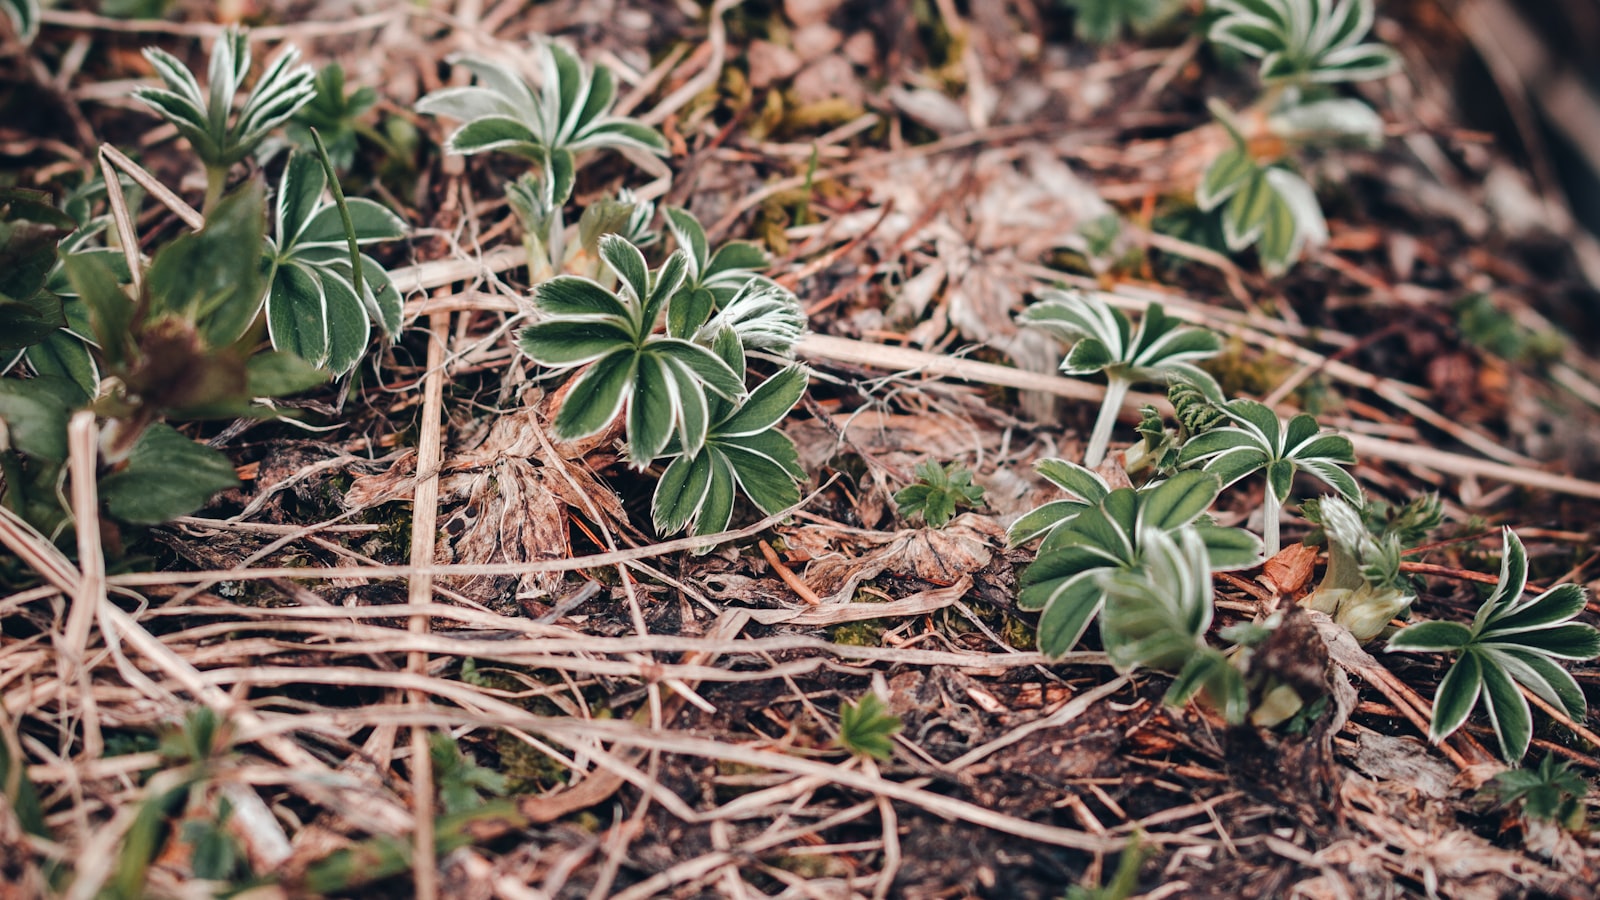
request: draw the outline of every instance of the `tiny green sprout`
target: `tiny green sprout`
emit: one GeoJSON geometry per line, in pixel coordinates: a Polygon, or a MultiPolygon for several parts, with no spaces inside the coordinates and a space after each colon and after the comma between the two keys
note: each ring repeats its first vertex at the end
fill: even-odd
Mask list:
{"type": "Polygon", "coordinates": [[[498,797],[504,795],[507,789],[506,775],[479,766],[465,755],[448,733],[436,732],[429,735],[429,755],[445,815],[463,813],[482,806],[484,796],[498,797]]]}
{"type": "Polygon", "coordinates": [[[289,44],[259,79],[236,116],[231,113],[235,96],[251,66],[248,31],[231,27],[216,40],[210,58],[207,90],[203,93],[196,78],[177,58],[158,48],[146,48],[144,54],[165,84],[165,88],[140,87],[133,94],[170,122],[190,143],[206,168],[207,182],[204,210],[209,213],[222,194],[229,168],[250,155],[272,130],[283,124],[315,95],[315,76],[309,66],[296,66],[301,54],[298,48],[289,44]]]}
{"type": "Polygon", "coordinates": [[[1585,826],[1587,817],[1583,801],[1588,792],[1588,783],[1569,763],[1551,754],[1544,756],[1537,768],[1513,769],[1498,773],[1481,792],[1503,808],[1510,809],[1518,805],[1526,818],[1551,822],[1568,831],[1579,831],[1585,826]]]}
{"type": "Polygon", "coordinates": [[[1416,597],[1399,569],[1403,547],[1394,533],[1377,539],[1371,534],[1358,511],[1344,499],[1328,495],[1318,503],[1319,516],[1327,537],[1329,561],[1324,578],[1317,588],[1301,601],[1302,605],[1328,615],[1348,629],[1357,640],[1365,642],[1376,638],[1393,618],[1409,607],[1416,597]]]}
{"type": "Polygon", "coordinates": [[[839,746],[855,755],[886,761],[891,758],[893,751],[892,737],[904,727],[899,717],[887,712],[882,701],[876,694],[869,691],[856,702],[845,702],[840,708],[840,731],[837,741],[839,746]]]}
{"type": "Polygon", "coordinates": [[[1437,744],[1462,726],[1480,699],[1495,732],[1503,758],[1514,764],[1524,757],[1532,736],[1531,712],[1519,685],[1565,711],[1575,721],[1583,721],[1587,708],[1584,692],[1558,661],[1582,661],[1600,656],[1600,630],[1572,620],[1586,608],[1585,589],[1575,584],[1560,584],[1531,599],[1523,599],[1527,577],[1526,550],[1511,528],[1505,528],[1501,570],[1495,589],[1481,605],[1470,626],[1450,621],[1428,621],[1399,630],[1389,641],[1387,651],[1451,653],[1457,657],[1439,685],[1434,698],[1430,737],[1437,744]]]}
{"type": "Polygon", "coordinates": [[[894,494],[900,516],[908,519],[919,513],[929,527],[941,528],[949,522],[959,508],[977,506],[982,499],[985,489],[972,483],[973,472],[957,461],[945,466],[930,460],[916,466],[917,481],[894,494]]]}
{"type": "Polygon", "coordinates": [[[1110,882],[1099,886],[1073,885],[1066,890],[1063,900],[1127,900],[1137,892],[1139,872],[1150,851],[1141,844],[1142,832],[1136,831],[1120,855],[1117,867],[1110,882]]]}
{"type": "Polygon", "coordinates": [[[1084,466],[1093,469],[1103,461],[1114,425],[1126,394],[1135,383],[1152,381],[1168,383],[1174,380],[1209,382],[1211,377],[1193,365],[1194,361],[1215,355],[1221,347],[1215,334],[1208,330],[1183,326],[1179,320],[1167,316],[1160,304],[1150,304],[1136,330],[1125,315],[1101,297],[1079,291],[1043,290],[1040,302],[1024,310],[1017,319],[1022,324],[1041,328],[1072,345],[1060,369],[1075,376],[1104,372],[1107,378],[1106,393],[1085,453],[1084,466]]]}

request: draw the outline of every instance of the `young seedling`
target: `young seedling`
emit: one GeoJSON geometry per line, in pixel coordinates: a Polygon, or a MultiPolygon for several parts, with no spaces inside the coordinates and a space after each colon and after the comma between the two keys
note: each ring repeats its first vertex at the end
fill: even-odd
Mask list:
{"type": "Polygon", "coordinates": [[[1329,561],[1324,578],[1315,590],[1301,601],[1302,605],[1328,615],[1348,629],[1357,640],[1364,642],[1376,638],[1393,618],[1409,607],[1416,598],[1400,570],[1402,545],[1397,535],[1389,534],[1380,539],[1373,537],[1358,511],[1342,498],[1329,496],[1322,499],[1318,505],[1319,518],[1327,536],[1329,561]]]}
{"type": "Polygon", "coordinates": [[[380,263],[359,253],[361,276],[355,276],[350,249],[352,236],[358,246],[405,237],[406,227],[400,218],[379,204],[363,198],[348,198],[342,211],[336,200],[323,197],[330,183],[323,163],[310,154],[291,154],[280,181],[275,204],[276,236],[267,243],[271,275],[266,304],[267,322],[273,346],[341,375],[351,370],[365,353],[373,321],[385,334],[398,335],[403,301],[380,263]],[[348,212],[350,232],[345,231],[348,212]]]}
{"type": "Polygon", "coordinates": [[[1103,460],[1118,413],[1130,388],[1136,383],[1153,381],[1165,383],[1175,379],[1209,380],[1209,376],[1194,366],[1193,361],[1213,356],[1221,349],[1217,337],[1209,330],[1182,326],[1178,320],[1166,316],[1160,304],[1150,304],[1136,331],[1126,316],[1097,296],[1075,291],[1048,289],[1040,293],[1043,301],[1028,308],[1019,316],[1019,323],[1044,329],[1072,345],[1060,370],[1077,376],[1103,372],[1107,379],[1106,394],[1085,453],[1084,466],[1093,469],[1103,460]]]}
{"type": "Polygon", "coordinates": [[[535,45],[542,79],[537,93],[513,68],[483,59],[454,58],[478,77],[479,85],[441,89],[422,98],[416,106],[419,112],[450,117],[463,122],[446,140],[446,150],[465,155],[494,151],[509,152],[531,160],[540,167],[544,204],[557,209],[570,198],[577,168],[576,154],[591,150],[632,148],[664,156],[668,145],[656,130],[633,119],[609,115],[615,100],[615,83],[611,71],[603,65],[589,69],[568,49],[551,41],[535,45]]]}
{"type": "Polygon", "coordinates": [[[1138,568],[1145,559],[1144,537],[1153,529],[1169,533],[1190,526],[1203,541],[1212,570],[1243,568],[1259,562],[1261,541],[1245,531],[1196,522],[1220,492],[1220,481],[1206,472],[1188,471],[1141,490],[1119,488],[1048,533],[1034,562],[1019,577],[1018,605],[1024,609],[1041,611],[1037,639],[1042,652],[1057,657],[1074,647],[1107,599],[1101,576],[1120,569],[1138,568]]]}
{"type": "Polygon", "coordinates": [[[1511,529],[1505,527],[1502,563],[1497,586],[1479,609],[1471,625],[1445,621],[1423,622],[1398,631],[1388,642],[1388,651],[1451,653],[1457,657],[1439,685],[1434,698],[1429,738],[1438,743],[1460,728],[1480,699],[1495,731],[1503,758],[1515,765],[1524,757],[1532,736],[1530,707],[1518,688],[1520,684],[1554,706],[1562,707],[1573,720],[1581,722],[1586,714],[1586,700],[1580,686],[1560,664],[1559,660],[1588,660],[1600,655],[1600,630],[1572,620],[1586,607],[1584,588],[1573,584],[1561,584],[1529,600],[1522,599],[1527,579],[1527,559],[1523,544],[1511,529]]]}
{"type": "Polygon", "coordinates": [[[1276,555],[1280,545],[1280,512],[1291,491],[1295,475],[1301,470],[1313,475],[1352,501],[1360,502],[1360,487],[1343,467],[1355,464],[1354,448],[1347,437],[1323,432],[1313,416],[1301,412],[1284,424],[1270,408],[1256,401],[1240,398],[1224,404],[1222,409],[1233,424],[1223,427],[1215,427],[1186,441],[1178,455],[1179,466],[1199,466],[1221,478],[1225,488],[1257,472],[1265,472],[1267,483],[1263,504],[1263,533],[1266,556],[1276,555]]]}
{"type": "Polygon", "coordinates": [[[955,514],[958,508],[975,506],[980,503],[985,489],[972,483],[973,472],[958,462],[944,466],[930,460],[916,466],[917,480],[894,495],[900,516],[907,519],[919,514],[930,528],[942,528],[955,514]]]}
{"type": "Polygon", "coordinates": [[[144,53],[167,87],[163,88],[140,87],[133,94],[176,127],[179,133],[188,140],[206,169],[207,186],[203,211],[209,213],[222,194],[229,169],[252,153],[266,136],[312,99],[315,92],[315,76],[308,66],[296,66],[301,54],[298,48],[289,44],[259,79],[236,116],[231,112],[235,96],[251,66],[251,54],[247,31],[230,27],[214,44],[210,59],[207,92],[202,92],[196,77],[178,59],[158,48],[146,48],[144,53]]]}
{"type": "Polygon", "coordinates": [[[1260,76],[1266,84],[1326,84],[1375,79],[1389,74],[1399,68],[1399,58],[1393,50],[1381,44],[1363,42],[1372,25],[1375,11],[1374,0],[1209,0],[1209,8],[1223,13],[1208,30],[1209,41],[1231,47],[1260,61],[1260,76]]]}
{"type": "Polygon", "coordinates": [[[1482,792],[1504,809],[1519,808],[1527,819],[1549,821],[1568,831],[1579,831],[1585,827],[1587,816],[1583,801],[1589,790],[1586,780],[1566,761],[1560,760],[1553,754],[1547,754],[1536,769],[1511,769],[1497,774],[1482,792]]]}
{"type": "Polygon", "coordinates": [[[1260,161],[1252,154],[1250,143],[1225,107],[1214,103],[1214,110],[1233,143],[1210,164],[1196,193],[1196,205],[1206,213],[1226,204],[1222,214],[1224,240],[1229,250],[1237,252],[1257,243],[1263,269],[1270,275],[1280,275],[1299,259],[1306,246],[1321,246],[1328,238],[1327,225],[1314,191],[1303,177],[1287,168],[1260,161]]]}
{"type": "Polygon", "coordinates": [[[1230,723],[1242,722],[1248,709],[1248,697],[1242,677],[1224,655],[1204,641],[1214,613],[1211,561],[1203,538],[1195,526],[1189,525],[1170,531],[1152,527],[1141,531],[1138,540],[1143,552],[1139,566],[1103,570],[1095,578],[1107,598],[1100,625],[1103,643],[1114,667],[1123,672],[1149,667],[1177,675],[1164,700],[1170,705],[1181,706],[1203,690],[1230,723]]]}
{"type": "Polygon", "coordinates": [[[840,709],[840,731],[838,739],[839,746],[853,754],[882,761],[888,761],[893,755],[893,736],[903,728],[903,724],[899,718],[887,712],[883,703],[876,694],[869,691],[856,702],[845,702],[840,709]]]}
{"type": "Polygon", "coordinates": [[[465,755],[450,734],[443,732],[434,732],[428,735],[429,755],[440,797],[442,810],[446,815],[462,813],[481,807],[487,797],[502,797],[507,791],[507,778],[503,773],[481,767],[465,755]]]}
{"type": "Polygon", "coordinates": [[[1383,122],[1371,108],[1357,99],[1319,97],[1306,101],[1306,91],[1324,85],[1382,77],[1398,68],[1398,56],[1383,44],[1363,43],[1374,17],[1374,0],[1211,0],[1209,8],[1221,12],[1208,31],[1209,40],[1259,60],[1264,93],[1238,118],[1218,99],[1209,105],[1232,142],[1208,167],[1195,198],[1200,209],[1208,212],[1227,204],[1223,212],[1224,240],[1234,253],[1256,243],[1263,267],[1270,276],[1283,273],[1299,258],[1305,246],[1317,246],[1327,240],[1327,226],[1311,184],[1280,161],[1297,147],[1352,142],[1376,146],[1383,138],[1383,122]]]}
{"type": "Polygon", "coordinates": [[[1228,423],[1228,417],[1221,407],[1222,401],[1219,387],[1212,382],[1202,385],[1184,381],[1174,381],[1168,389],[1168,400],[1173,405],[1177,428],[1169,428],[1154,406],[1147,405],[1141,408],[1141,420],[1136,430],[1141,439],[1124,453],[1124,466],[1131,477],[1148,472],[1147,478],[1169,477],[1178,468],[1181,449],[1192,437],[1228,423]]]}
{"type": "Polygon", "coordinates": [[[625,408],[629,461],[642,468],[658,457],[675,437],[682,452],[694,456],[703,447],[710,424],[708,393],[737,404],[746,395],[741,376],[712,351],[680,335],[655,333],[656,324],[687,275],[687,257],[681,250],[672,254],[657,272],[649,272],[641,251],[620,237],[605,234],[599,241],[599,254],[620,280],[615,292],[590,279],[563,274],[538,285],[534,299],[544,319],[522,331],[518,346],[537,363],[558,370],[587,367],[571,385],[553,424],[556,436],[568,441],[602,431],[625,408]]]}

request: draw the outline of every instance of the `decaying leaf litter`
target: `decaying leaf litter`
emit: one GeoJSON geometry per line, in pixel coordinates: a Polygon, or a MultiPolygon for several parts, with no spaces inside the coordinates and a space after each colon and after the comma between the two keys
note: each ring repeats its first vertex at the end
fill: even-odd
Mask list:
{"type": "MultiPolygon", "coordinates": [[[[1183,32],[1093,49],[1054,6],[784,4],[781,9],[718,3],[714,7],[462,4],[431,10],[338,4],[259,12],[257,55],[286,39],[379,91],[378,115],[419,132],[409,167],[362,142],[352,183],[402,213],[411,240],[372,247],[406,300],[401,338],[347,381],[293,402],[298,418],[192,431],[228,453],[246,484],[139,544],[140,565],[116,566],[114,526],[75,561],[9,516],[0,523],[21,586],[3,602],[6,760],[26,760],[49,836],[25,835],[20,805],[0,816],[8,883],[89,897],[127,877],[127,840],[185,770],[205,774],[159,813],[171,827],[141,890],[195,892],[203,826],[220,822],[252,872],[280,876],[265,892],[474,896],[1051,896],[1111,879],[1118,853],[1147,853],[1138,884],[1148,896],[1589,895],[1595,853],[1585,839],[1489,810],[1474,794],[1497,770],[1495,735],[1479,717],[1435,750],[1426,743],[1430,699],[1446,665],[1435,657],[1376,654],[1324,617],[1293,613],[1255,653],[1278,678],[1331,699],[1299,734],[1228,725],[1204,706],[1165,707],[1166,675],[1118,676],[1094,640],[1058,660],[1039,654],[1016,580],[1031,554],[1006,547],[1005,525],[1060,493],[1030,468],[1039,458],[1080,458],[1097,408],[1095,384],[1055,377],[1060,345],[1012,318],[1046,285],[1110,291],[1134,313],[1153,303],[1226,336],[1213,370],[1225,387],[1292,412],[1304,407],[1354,440],[1365,488],[1394,502],[1438,489],[1448,523],[1429,550],[1399,564],[1428,577],[1418,604],[1433,618],[1470,618],[1474,575],[1495,579],[1501,523],[1525,538],[1538,585],[1592,581],[1594,362],[1576,345],[1545,364],[1474,344],[1451,309],[1475,290],[1535,335],[1594,292],[1577,251],[1515,213],[1543,199],[1488,137],[1452,124],[1449,75],[1429,65],[1435,43],[1475,53],[1430,4],[1385,4],[1379,24],[1407,70],[1359,90],[1390,123],[1383,147],[1323,157],[1320,184],[1337,184],[1329,241],[1283,278],[1170,234],[1168,195],[1193,190],[1218,131],[1204,101],[1245,87],[1183,32]],[[411,112],[418,98],[451,84],[450,53],[521,63],[541,35],[554,35],[620,74],[622,111],[662,128],[670,153],[640,194],[693,211],[715,241],[753,237],[777,254],[769,275],[799,295],[813,333],[798,349],[814,370],[810,391],[785,424],[808,478],[805,502],[784,516],[739,513],[724,544],[652,533],[649,479],[628,467],[613,432],[562,442],[549,429],[556,405],[512,342],[530,309],[505,159],[440,155],[446,126],[411,112]],[[894,497],[928,461],[971,466],[984,502],[937,530],[898,519],[894,497]],[[841,708],[872,691],[901,722],[889,760],[838,750],[841,708]],[[435,882],[405,862],[430,835],[444,851],[435,882]],[[213,734],[203,746],[174,750],[155,736],[213,734]],[[1102,241],[1091,225],[1114,211],[1124,224],[1102,241]]],[[[62,111],[16,118],[5,129],[30,187],[90,164],[100,139],[138,147],[142,166],[192,199],[207,189],[171,130],[153,129],[118,80],[148,76],[132,49],[154,43],[195,65],[222,29],[185,9],[169,24],[46,12],[41,54],[7,57],[16,96],[48,96],[62,111]]],[[[1218,625],[1245,623],[1310,591],[1317,567],[1294,525],[1267,567],[1219,574],[1218,625]]],[[[1535,733],[1534,750],[1600,770],[1585,722],[1535,733]]],[[[630,155],[582,168],[578,198],[641,182],[630,155]]],[[[152,201],[137,212],[141,233],[172,228],[174,211],[152,201]]],[[[1218,525],[1247,525],[1254,501],[1220,512],[1218,525]]],[[[96,497],[74,481],[71,509],[93,511],[96,497]]],[[[1112,446],[1134,438],[1135,395],[1112,446]]]]}

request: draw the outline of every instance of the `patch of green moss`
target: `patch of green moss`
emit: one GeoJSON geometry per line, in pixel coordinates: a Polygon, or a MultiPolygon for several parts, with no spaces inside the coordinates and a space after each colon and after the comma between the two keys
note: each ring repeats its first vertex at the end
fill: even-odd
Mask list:
{"type": "Polygon", "coordinates": [[[500,731],[496,738],[496,750],[500,758],[499,772],[506,777],[507,790],[510,795],[541,793],[567,783],[571,773],[564,764],[534,748],[510,732],[500,731]]]}

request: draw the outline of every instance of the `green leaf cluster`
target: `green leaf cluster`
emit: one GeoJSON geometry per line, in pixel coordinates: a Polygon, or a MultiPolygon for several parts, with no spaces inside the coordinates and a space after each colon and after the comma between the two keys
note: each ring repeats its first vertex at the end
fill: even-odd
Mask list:
{"type": "Polygon", "coordinates": [[[1503,758],[1515,764],[1524,757],[1532,735],[1531,713],[1518,685],[1566,711],[1574,721],[1583,721],[1587,707],[1583,691],[1558,661],[1592,659],[1600,655],[1600,630],[1572,620],[1585,609],[1585,590],[1574,584],[1562,584],[1530,599],[1523,599],[1527,577],[1526,550],[1511,528],[1505,528],[1501,569],[1496,588],[1481,605],[1470,626],[1450,621],[1433,621],[1412,625],[1396,633],[1388,642],[1388,651],[1448,653],[1457,657],[1435,692],[1429,737],[1437,743],[1456,731],[1480,702],[1494,729],[1503,758]]]}
{"type": "Polygon", "coordinates": [[[1328,239],[1327,225],[1313,189],[1302,176],[1284,167],[1262,163],[1253,157],[1246,138],[1222,115],[1233,143],[1214,160],[1204,174],[1195,198],[1199,208],[1207,213],[1222,207],[1223,238],[1229,250],[1236,253],[1256,244],[1264,271],[1271,275],[1280,275],[1296,262],[1307,245],[1319,246],[1328,239]]]}
{"type": "Polygon", "coordinates": [[[260,181],[252,181],[220,200],[200,231],[179,236],[157,252],[142,277],[140,296],[130,303],[114,270],[97,255],[71,255],[63,262],[66,276],[86,307],[102,371],[114,380],[113,390],[97,399],[97,411],[121,422],[120,434],[109,443],[113,459],[118,459],[149,423],[164,415],[186,418],[226,418],[253,414],[251,398],[280,396],[305,390],[326,380],[326,373],[285,353],[251,354],[254,341],[247,335],[267,291],[260,254],[264,243],[265,203],[260,181]]]}
{"type": "Polygon", "coordinates": [[[234,99],[250,69],[252,59],[247,30],[232,27],[218,38],[212,49],[205,92],[192,72],[179,59],[158,48],[145,48],[144,53],[166,87],[137,87],[133,94],[173,125],[189,142],[208,171],[207,209],[219,197],[228,168],[250,155],[271,132],[312,99],[316,89],[313,70],[298,63],[301,51],[293,45],[287,46],[259,78],[237,114],[233,114],[234,99]]]}
{"type": "Polygon", "coordinates": [[[1224,654],[1206,644],[1205,637],[1214,613],[1211,562],[1204,538],[1197,529],[1188,526],[1171,532],[1154,526],[1139,533],[1142,560],[1134,567],[1104,569],[1095,577],[1106,598],[1100,629],[1107,654],[1119,672],[1149,667],[1176,674],[1164,702],[1178,707],[1202,692],[1231,724],[1242,722],[1249,709],[1249,698],[1242,675],[1224,654]]]}
{"type": "Polygon", "coordinates": [[[47,281],[58,260],[58,245],[78,226],[76,221],[50,204],[46,194],[14,188],[0,188],[0,359],[5,359],[23,349],[42,342],[67,323],[60,298],[46,289],[47,281]]]}
{"type": "Polygon", "coordinates": [[[1520,805],[1521,812],[1530,819],[1549,821],[1569,831],[1580,831],[1586,823],[1587,815],[1583,802],[1589,788],[1584,778],[1567,762],[1551,754],[1544,756],[1537,768],[1508,770],[1497,774],[1482,792],[1505,809],[1520,805]]]}
{"type": "Polygon", "coordinates": [[[1284,424],[1273,410],[1260,402],[1240,397],[1219,407],[1232,424],[1213,427],[1184,442],[1177,460],[1181,467],[1197,466],[1220,477],[1225,488],[1256,472],[1264,472],[1267,480],[1263,528],[1266,555],[1275,555],[1279,547],[1279,510],[1290,494],[1295,475],[1302,470],[1331,486],[1349,500],[1360,501],[1360,487],[1344,467],[1353,466],[1356,460],[1350,439],[1341,435],[1324,433],[1313,416],[1301,412],[1284,424]]]}
{"type": "Polygon", "coordinates": [[[1382,44],[1364,42],[1374,19],[1374,0],[1209,0],[1209,9],[1222,13],[1209,28],[1208,39],[1260,60],[1260,75],[1268,83],[1330,84],[1380,78],[1398,69],[1398,54],[1382,44]]]}
{"type": "Polygon", "coordinates": [[[892,736],[902,730],[903,724],[898,717],[888,712],[877,694],[870,691],[854,702],[846,701],[840,708],[840,732],[838,738],[839,746],[855,755],[886,761],[892,757],[893,749],[892,736]]]}
{"type": "Polygon", "coordinates": [[[907,519],[919,514],[928,526],[941,529],[954,516],[958,508],[976,506],[981,502],[985,489],[972,483],[973,472],[957,461],[945,466],[930,460],[916,466],[917,481],[897,492],[894,497],[900,516],[907,519]]]}
{"type": "Polygon", "coordinates": [[[341,376],[352,369],[364,355],[374,321],[385,334],[398,335],[404,301],[380,263],[365,254],[357,253],[362,273],[354,275],[351,248],[405,237],[405,222],[382,205],[364,198],[348,198],[342,210],[336,200],[323,196],[330,185],[324,166],[315,156],[291,153],[278,187],[274,208],[275,235],[266,242],[269,277],[266,304],[266,319],[273,346],[341,376]]]}
{"type": "Polygon", "coordinates": [[[1084,375],[1102,372],[1107,376],[1107,391],[1085,454],[1085,465],[1094,468],[1103,460],[1114,423],[1126,394],[1135,383],[1153,381],[1166,383],[1176,380],[1204,383],[1212,379],[1193,362],[1215,355],[1221,347],[1215,334],[1206,329],[1183,326],[1180,320],[1167,316],[1160,304],[1150,304],[1136,329],[1125,315],[1100,296],[1079,291],[1045,290],[1040,293],[1041,301],[1025,309],[1018,318],[1019,323],[1043,329],[1072,345],[1060,368],[1067,374],[1084,375]]]}
{"type": "Polygon", "coordinates": [[[624,418],[628,460],[641,470],[663,456],[672,460],[658,482],[651,507],[657,529],[667,534],[692,526],[695,535],[722,531],[731,517],[736,490],[741,489],[764,512],[773,513],[796,502],[803,474],[794,445],[775,428],[799,400],[807,380],[804,368],[789,366],[747,391],[744,380],[747,349],[760,349],[788,358],[803,329],[804,318],[792,293],[765,279],[752,279],[716,314],[700,302],[690,281],[691,253],[680,247],[652,272],[639,248],[616,234],[602,234],[597,243],[605,274],[618,280],[615,291],[590,278],[562,274],[537,286],[534,299],[542,320],[522,331],[518,344],[532,360],[555,370],[578,370],[552,423],[557,436],[568,441],[601,432],[620,415],[624,418]]]}
{"type": "Polygon", "coordinates": [[[313,94],[306,104],[294,113],[285,128],[287,138],[303,152],[314,152],[313,130],[322,137],[335,168],[342,171],[352,167],[358,146],[357,138],[362,126],[359,120],[371,110],[378,100],[378,93],[370,86],[362,86],[348,93],[345,89],[345,73],[340,63],[332,62],[323,67],[315,76],[313,94]]]}
{"type": "MultiPolygon", "coordinates": [[[[1057,521],[1049,529],[1036,558],[1019,579],[1018,606],[1041,612],[1037,635],[1041,651],[1053,656],[1062,655],[1074,646],[1109,599],[1104,577],[1119,570],[1139,570],[1146,562],[1146,537],[1154,531],[1169,533],[1192,529],[1206,550],[1212,571],[1241,568],[1256,564],[1260,558],[1261,541],[1243,530],[1220,527],[1198,521],[1222,488],[1215,475],[1190,470],[1141,489],[1117,488],[1073,513],[1070,507],[1059,507],[1057,521]]],[[[1078,494],[1088,500],[1095,490],[1081,476],[1074,482],[1088,494],[1078,494]]]]}
{"type": "Polygon", "coordinates": [[[537,92],[510,66],[482,59],[453,58],[477,75],[478,85],[441,89],[422,98],[417,105],[418,112],[454,118],[463,123],[446,139],[446,150],[465,155],[494,151],[513,153],[529,159],[540,166],[544,204],[559,208],[571,195],[576,173],[576,155],[587,150],[632,148],[660,155],[667,154],[666,142],[656,130],[630,118],[609,115],[617,92],[614,77],[606,66],[586,67],[573,52],[555,42],[542,42],[535,46],[541,77],[537,92]]]}

